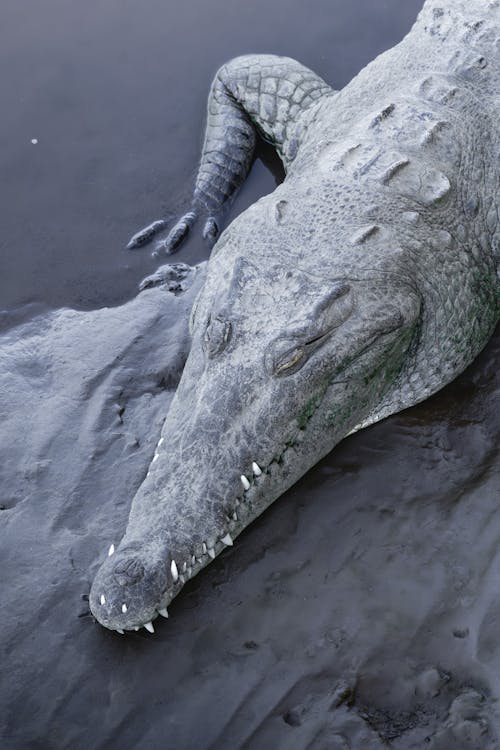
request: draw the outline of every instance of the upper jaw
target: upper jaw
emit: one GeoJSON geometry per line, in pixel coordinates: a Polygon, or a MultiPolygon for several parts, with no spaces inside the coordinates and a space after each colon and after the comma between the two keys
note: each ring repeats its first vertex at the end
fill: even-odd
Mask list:
{"type": "Polygon", "coordinates": [[[152,621],[158,614],[157,607],[147,603],[160,598],[154,593],[154,589],[160,590],[164,585],[164,570],[158,566],[157,576],[152,575],[141,561],[146,559],[146,555],[137,553],[135,549],[128,549],[125,538],[116,551],[113,543],[107,553],[107,558],[100,568],[92,585],[89,601],[91,611],[100,624],[109,629],[120,632],[125,629],[132,630],[152,621]],[[122,572],[128,570],[133,572],[128,578],[122,572]]]}
{"type": "MultiPolygon", "coordinates": [[[[286,454],[292,447],[288,445],[283,447],[267,462],[254,460],[250,462],[250,471],[238,474],[232,483],[234,489],[232,501],[225,504],[222,521],[218,533],[197,544],[193,544],[189,550],[182,544],[183,550],[176,553],[167,553],[161,567],[166,574],[162,589],[153,599],[153,604],[146,606],[140,600],[140,589],[135,593],[132,587],[118,585],[114,579],[115,560],[126,558],[129,544],[126,534],[116,551],[113,544],[108,551],[108,558],[100,569],[93,585],[90,600],[92,613],[101,624],[109,629],[120,632],[138,630],[143,627],[154,633],[153,620],[160,615],[168,617],[167,607],[189,579],[193,577],[227,547],[232,546],[235,538],[269,503],[268,494],[272,493],[272,499],[282,492],[276,489],[283,472],[286,454]]],[[[203,532],[196,528],[196,536],[203,539],[203,532]]]]}
{"type": "MultiPolygon", "coordinates": [[[[307,445],[307,424],[294,423],[283,431],[282,440],[273,447],[269,444],[265,450],[261,447],[252,457],[249,449],[245,449],[245,458],[240,458],[241,463],[226,471],[227,481],[218,494],[206,488],[205,493],[197,491],[198,503],[193,503],[192,493],[189,499],[174,494],[169,481],[159,491],[153,477],[146,481],[135,498],[127,532],[116,550],[113,545],[93,584],[90,601],[92,613],[103,626],[119,632],[136,630],[143,627],[154,633],[153,621],[159,615],[168,616],[167,607],[189,579],[193,577],[227,547],[232,545],[237,535],[294,482],[303,473],[301,467],[309,452],[307,445]],[[155,571],[162,584],[151,587],[145,596],[144,589],[118,585],[114,577],[115,563],[135,554],[139,555],[142,561],[157,560],[155,568],[145,564],[151,571],[155,571]],[[152,541],[144,542],[144,516],[151,525],[150,532],[153,539],[153,516],[159,522],[154,531],[154,538],[161,540],[156,548],[152,541]],[[100,602],[104,591],[105,603],[100,602]],[[162,505],[160,495],[166,498],[162,505]],[[145,488],[150,481],[153,485],[145,488]]],[[[188,473],[185,469],[186,482],[176,482],[175,487],[188,486],[188,473]]],[[[159,461],[152,465],[158,471],[159,461]]]]}
{"type": "MultiPolygon", "coordinates": [[[[189,492],[189,473],[187,469],[183,472],[186,482],[177,480],[168,493],[169,479],[160,490],[153,476],[144,483],[134,500],[129,528],[117,550],[113,550],[95,580],[91,594],[91,610],[102,625],[118,632],[145,628],[154,633],[152,622],[158,615],[168,616],[167,606],[187,582],[228,546],[232,546],[234,538],[273,501],[298,479],[301,474],[321,457],[319,443],[321,412],[320,406],[327,391],[344,387],[344,381],[330,382],[326,392],[318,392],[317,405],[304,424],[295,421],[287,430],[288,437],[266,451],[252,457],[247,448],[241,465],[226,469],[227,480],[220,494],[212,494],[201,481],[196,492],[197,501],[193,503],[193,494],[173,493],[174,487],[183,487],[189,492]],[[118,586],[115,581],[108,582],[114,569],[114,559],[122,559],[128,550],[136,551],[144,561],[156,560],[156,568],[146,565],[154,574],[154,584],[146,592],[138,586],[136,597],[127,598],[128,587],[118,586]],[[151,540],[144,542],[144,517],[153,530],[155,522],[154,538],[159,539],[156,548],[151,540]],[[110,599],[101,604],[102,588],[106,592],[110,599]]],[[[331,435],[332,443],[343,437],[342,428],[331,435]]],[[[159,471],[158,462],[152,466],[159,471]]]]}

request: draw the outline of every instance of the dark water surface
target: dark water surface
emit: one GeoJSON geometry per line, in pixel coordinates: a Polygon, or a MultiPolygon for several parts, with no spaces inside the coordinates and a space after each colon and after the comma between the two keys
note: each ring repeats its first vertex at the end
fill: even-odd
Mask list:
{"type": "MultiPolygon", "coordinates": [[[[189,205],[200,150],[208,89],[217,68],[231,57],[248,52],[271,52],[293,56],[315,70],[336,87],[342,87],[377,54],[396,43],[408,31],[420,7],[421,0],[352,0],[347,4],[339,0],[254,0],[250,2],[219,0],[145,0],[89,0],[83,4],[66,0],[2,0],[0,7],[0,90],[1,94],[0,155],[2,230],[0,237],[0,309],[10,309],[27,302],[40,302],[54,309],[66,305],[83,310],[118,304],[134,296],[138,282],[158,265],[147,249],[133,253],[122,250],[131,234],[151,220],[178,212],[189,205]]],[[[272,175],[258,162],[233,211],[233,215],[276,186],[272,175]]],[[[197,236],[182,250],[182,260],[189,263],[205,258],[207,250],[197,236]]]]}
{"type": "MultiPolygon", "coordinates": [[[[497,748],[500,686],[500,616],[499,333],[458,381],[423,404],[346,439],[183,590],[153,637],[145,631],[122,638],[93,623],[86,603],[91,580],[111,541],[120,540],[133,494],[145,475],[172,393],[163,383],[178,342],[186,335],[184,319],[193,293],[174,297],[153,289],[133,299],[138,281],[158,265],[147,249],[128,254],[123,248],[129,236],[148,221],[183,209],[189,201],[201,141],[206,97],[214,70],[228,58],[247,51],[283,53],[298,58],[339,88],[377,54],[405,35],[422,3],[418,0],[221,3],[106,0],[85,2],[1,0],[0,11],[1,150],[0,322],[9,329],[0,339],[0,608],[0,748],[8,750],[161,748],[165,749],[340,750],[497,748]],[[56,312],[30,319],[42,307],[56,312]],[[57,311],[63,306],[92,312],[57,311]]],[[[258,159],[232,214],[275,186],[279,165],[265,152],[274,174],[258,159]]],[[[197,235],[176,258],[194,263],[207,255],[197,235]]]]}

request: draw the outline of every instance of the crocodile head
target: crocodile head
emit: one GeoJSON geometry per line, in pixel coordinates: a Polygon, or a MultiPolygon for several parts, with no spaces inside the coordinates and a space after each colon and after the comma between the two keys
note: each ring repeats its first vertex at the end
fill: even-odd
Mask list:
{"type": "Polygon", "coordinates": [[[90,596],[91,611],[103,626],[121,631],[150,625],[158,613],[166,615],[166,607],[186,582],[236,538],[238,534],[272,502],[375,410],[397,379],[413,340],[420,309],[420,297],[398,277],[380,274],[375,278],[310,273],[287,260],[261,263],[255,253],[250,261],[227,241],[210,259],[206,282],[193,307],[191,318],[192,347],[178,389],[171,406],[148,475],[134,498],[126,532],[120,544],[99,569],[90,596]]]}

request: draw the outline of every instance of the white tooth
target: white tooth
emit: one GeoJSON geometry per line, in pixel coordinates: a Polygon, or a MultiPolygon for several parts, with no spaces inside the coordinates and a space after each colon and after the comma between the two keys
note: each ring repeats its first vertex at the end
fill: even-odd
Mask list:
{"type": "Polygon", "coordinates": [[[171,571],[174,582],[176,582],[178,578],[178,571],[176,563],[174,559],[173,559],[171,563],[171,571]]]}
{"type": "Polygon", "coordinates": [[[168,614],[167,608],[163,608],[159,610],[158,611],[159,615],[160,615],[165,618],[168,618],[169,615],[168,614]]]}
{"type": "Polygon", "coordinates": [[[209,556],[213,559],[215,559],[216,556],[214,548],[209,548],[208,551],[209,556]]]}
{"type": "Polygon", "coordinates": [[[255,476],[260,476],[262,473],[262,471],[256,462],[253,462],[252,465],[252,469],[255,476]]]}
{"type": "Polygon", "coordinates": [[[165,438],[161,437],[158,443],[158,447],[161,446],[164,441],[164,439],[165,438]]]}
{"type": "Polygon", "coordinates": [[[241,475],[240,480],[241,478],[241,482],[246,492],[250,487],[250,483],[249,481],[245,475],[241,475]]]}
{"type": "Polygon", "coordinates": [[[185,576],[181,574],[180,576],[180,580],[182,584],[185,584],[186,578],[185,580],[185,576]]]}
{"type": "Polygon", "coordinates": [[[134,630],[137,631],[139,631],[140,627],[139,629],[139,626],[134,626],[134,630]]]}
{"type": "Polygon", "coordinates": [[[127,607],[126,603],[123,603],[121,608],[122,612],[123,613],[125,614],[126,613],[128,608],[127,607]]]}
{"type": "Polygon", "coordinates": [[[124,631],[121,629],[117,628],[116,631],[117,632],[121,634],[124,634],[124,631]]]}
{"type": "Polygon", "coordinates": [[[101,594],[100,599],[100,603],[101,605],[105,605],[106,601],[104,594],[101,594]]]}
{"type": "Polygon", "coordinates": [[[156,460],[160,457],[159,456],[156,452],[155,454],[152,461],[153,463],[157,461],[156,460]]]}
{"type": "Polygon", "coordinates": [[[188,567],[187,571],[187,575],[189,579],[192,575],[192,567],[188,567]]]}
{"type": "Polygon", "coordinates": [[[196,561],[196,559],[195,555],[192,555],[191,560],[192,565],[194,565],[196,561]]]}
{"type": "Polygon", "coordinates": [[[207,552],[207,546],[205,542],[202,545],[202,549],[204,554],[208,553],[207,552]]]}
{"type": "Polygon", "coordinates": [[[114,554],[115,550],[114,544],[111,544],[108,551],[108,556],[112,556],[114,554]]]}
{"type": "Polygon", "coordinates": [[[221,539],[221,542],[227,546],[231,546],[233,545],[233,541],[229,533],[227,535],[221,539]]]}
{"type": "Polygon", "coordinates": [[[196,561],[201,564],[203,561],[203,559],[201,558],[196,558],[196,561]]]}
{"type": "Polygon", "coordinates": [[[144,628],[148,630],[150,633],[154,633],[155,631],[152,622],[147,622],[149,623],[144,624],[144,628]]]}
{"type": "Polygon", "coordinates": [[[238,519],[237,513],[235,512],[234,512],[232,517],[234,521],[237,521],[238,519]]]}
{"type": "Polygon", "coordinates": [[[184,562],[182,567],[182,571],[185,572],[187,569],[187,562],[184,562]]]}

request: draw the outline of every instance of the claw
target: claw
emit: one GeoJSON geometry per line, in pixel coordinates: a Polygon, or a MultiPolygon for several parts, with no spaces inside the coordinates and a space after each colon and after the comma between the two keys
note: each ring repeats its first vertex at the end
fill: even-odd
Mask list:
{"type": "Polygon", "coordinates": [[[157,271],[143,279],[139,286],[140,291],[161,284],[165,284],[168,291],[174,292],[176,294],[186,290],[189,285],[189,278],[192,277],[193,267],[183,263],[161,265],[157,271]]]}
{"type": "Polygon", "coordinates": [[[204,240],[208,241],[212,246],[217,239],[219,235],[219,229],[215,219],[212,215],[206,221],[203,230],[202,235],[204,240]]]}
{"type": "Polygon", "coordinates": [[[131,238],[126,247],[128,249],[135,249],[148,243],[154,236],[165,228],[167,222],[163,219],[153,222],[139,231],[131,238]]]}
{"type": "Polygon", "coordinates": [[[197,216],[193,210],[183,215],[170,231],[165,240],[160,242],[156,247],[156,252],[163,252],[168,255],[174,253],[187,236],[192,225],[196,222],[197,216]]]}
{"type": "Polygon", "coordinates": [[[143,279],[139,285],[139,290],[142,291],[162,283],[164,279],[159,271],[143,279]]]}

